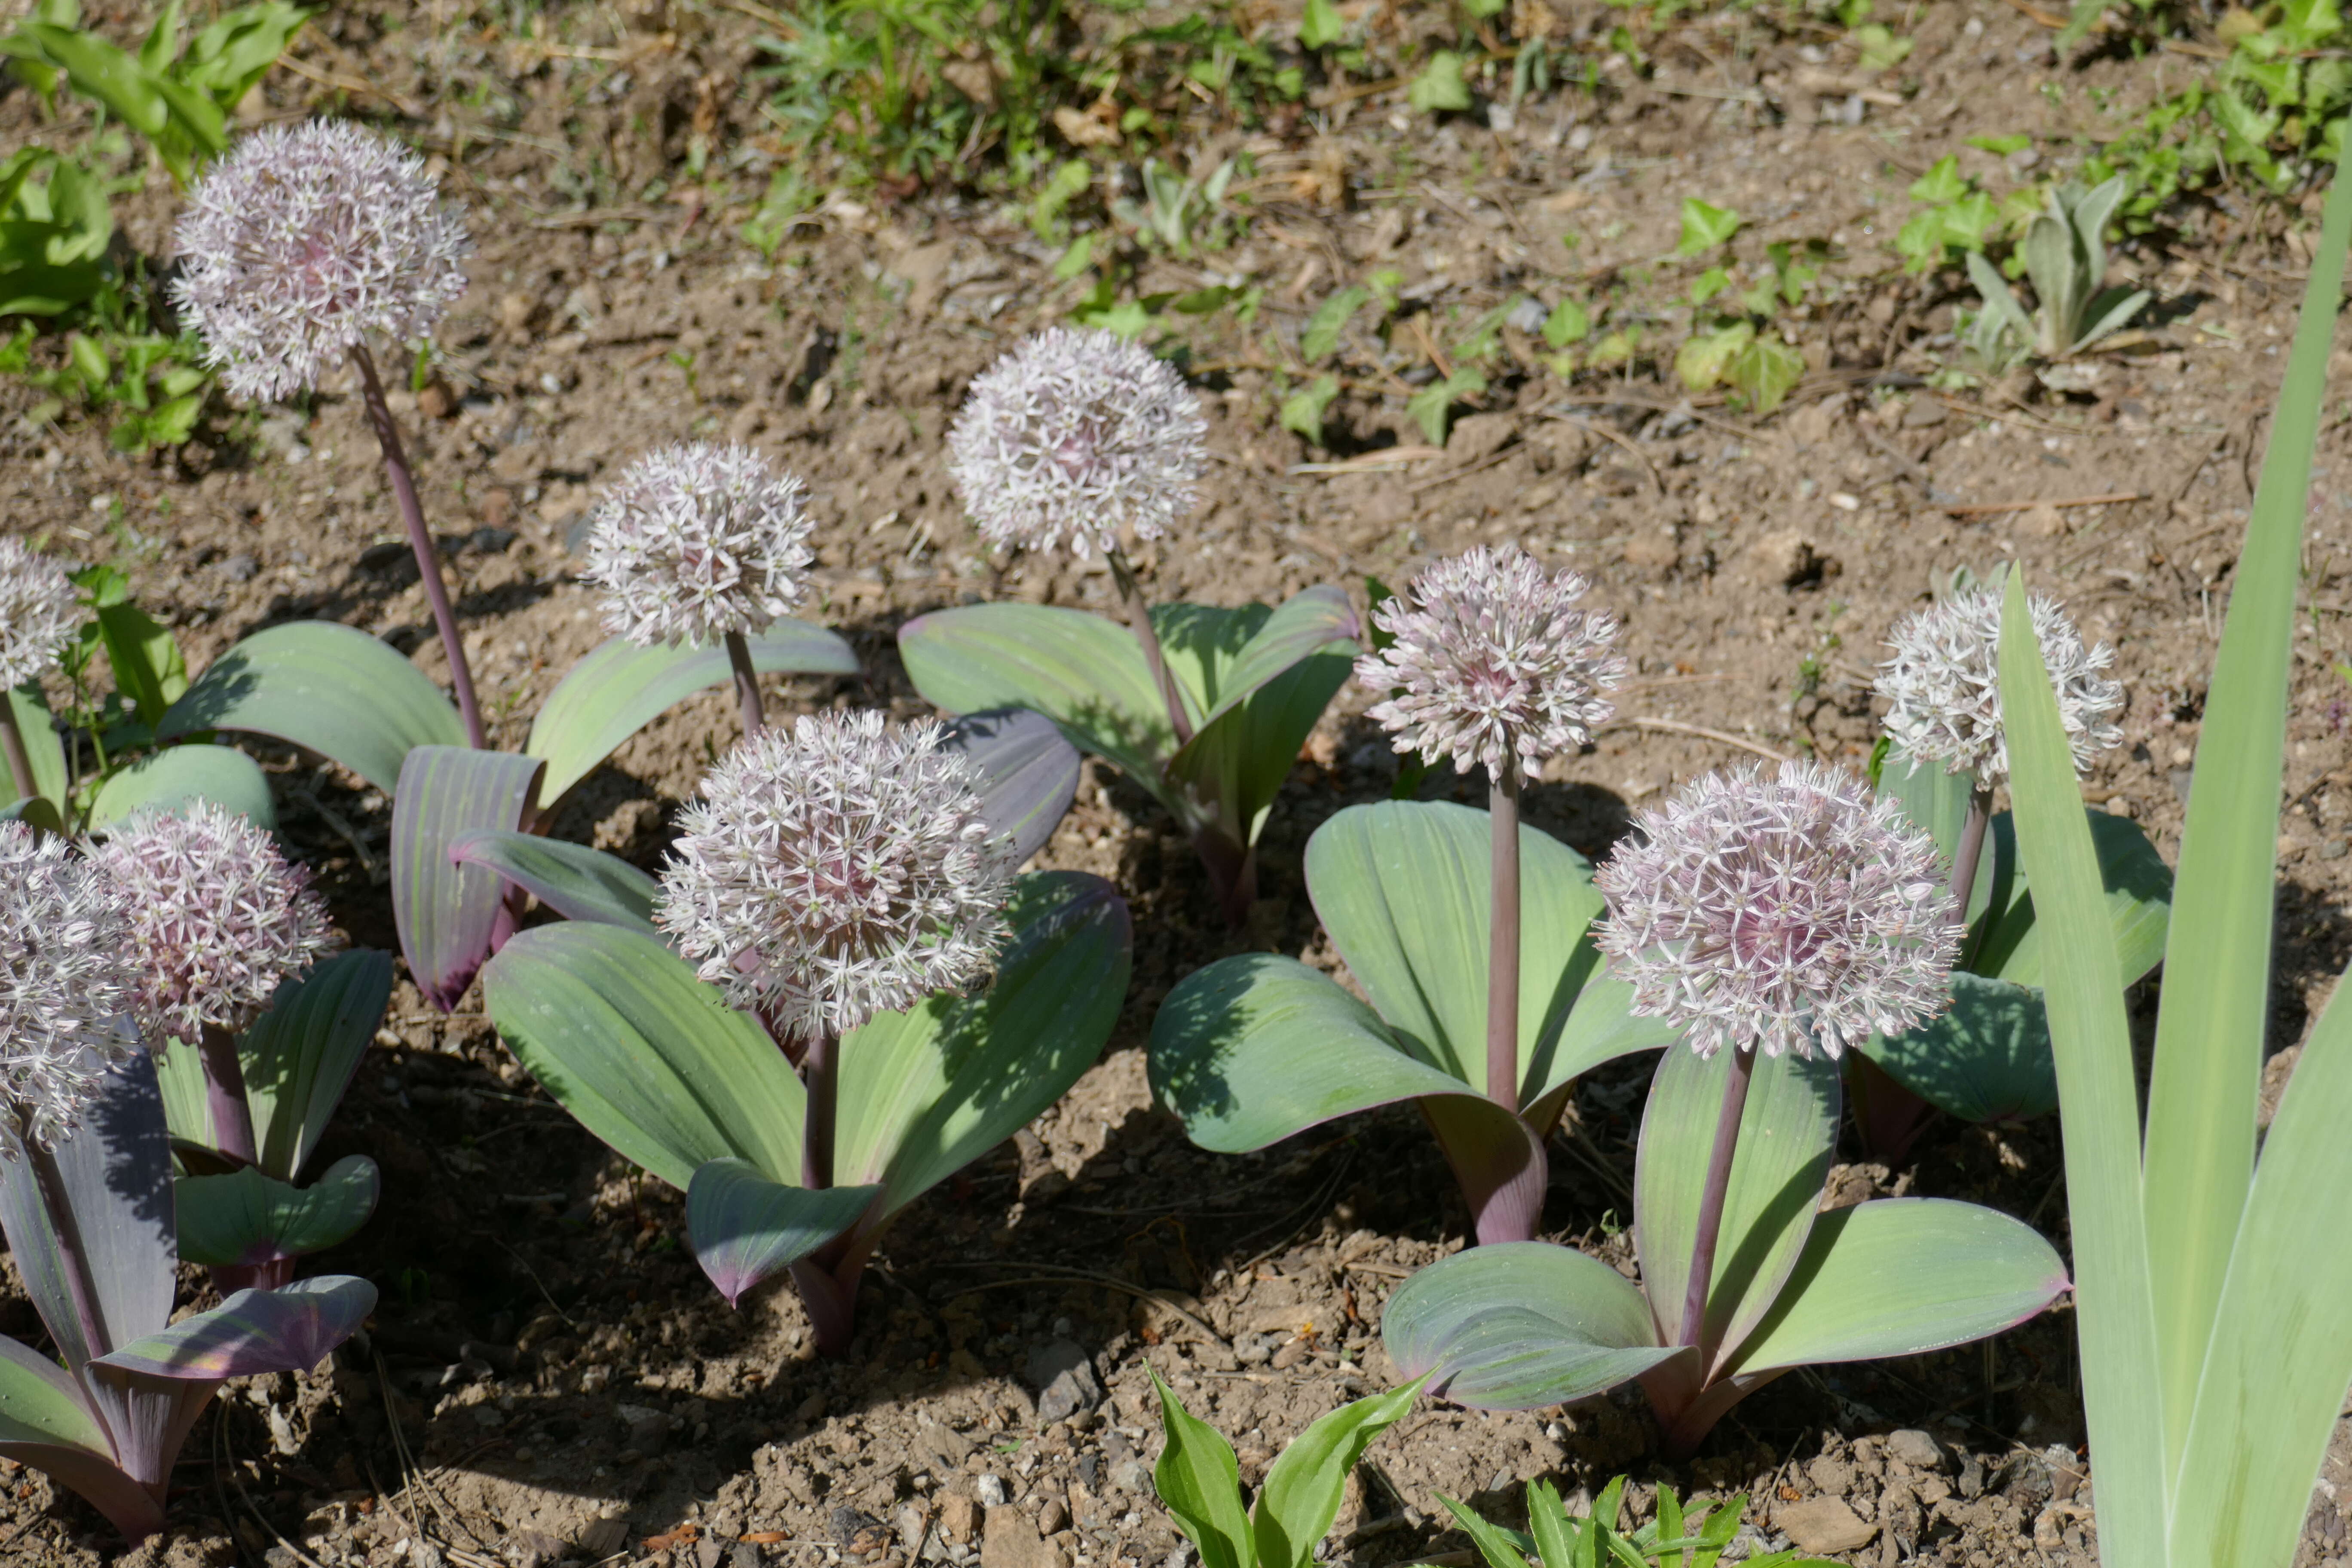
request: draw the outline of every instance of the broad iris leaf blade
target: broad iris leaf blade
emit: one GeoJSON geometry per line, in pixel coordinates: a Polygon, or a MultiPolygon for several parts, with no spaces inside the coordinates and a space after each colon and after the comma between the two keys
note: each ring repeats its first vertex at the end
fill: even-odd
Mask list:
{"type": "Polygon", "coordinates": [[[1401,1285],[1384,1308],[1381,1330],[1386,1349],[1404,1376],[1428,1376],[1434,1393],[1481,1409],[1531,1409],[1589,1396],[1616,1386],[1686,1351],[1660,1345],[1642,1291],[1607,1265],[1564,1247],[1528,1242],[1479,1246],[1441,1260],[1401,1285]]]}
{"type": "Polygon", "coordinates": [[[730,1158],[708,1162],[694,1173],[688,1189],[687,1218],[690,1241],[703,1272],[733,1307],[749,1289],[820,1247],[854,1226],[882,1193],[878,1185],[865,1185],[813,1190],[773,1181],[743,1160],[730,1158]]]}
{"type": "Polygon", "coordinates": [[[168,710],[156,733],[161,741],[216,728],[266,734],[324,755],[392,795],[409,749],[425,745],[463,747],[467,737],[455,707],[407,658],[374,637],[338,623],[310,620],[269,628],[244,640],[221,656],[168,710]]]}
{"type": "Polygon", "coordinates": [[[378,1291],[368,1281],[346,1275],[301,1279],[277,1289],[240,1289],[210,1311],[194,1314],[100,1359],[97,1364],[121,1373],[181,1381],[213,1382],[270,1372],[308,1372],[360,1327],[375,1305],[378,1291]]]}
{"type": "Polygon", "coordinates": [[[493,871],[457,862],[451,851],[459,836],[481,828],[512,829],[528,807],[541,764],[532,758],[454,746],[419,746],[404,758],[394,799],[390,850],[392,902],[403,948],[413,976],[429,1001],[446,1012],[455,1006],[488,954],[504,884],[493,871]]]}
{"type": "Polygon", "coordinates": [[[1024,709],[1002,709],[965,715],[949,723],[945,745],[966,755],[978,773],[982,816],[991,828],[1012,838],[1009,857],[1014,865],[1024,863],[1048,841],[1072,802],[1082,768],[1082,757],[1050,718],[1024,709]]]}
{"type": "Polygon", "coordinates": [[[450,844],[450,856],[456,862],[484,868],[521,888],[566,919],[620,926],[651,935],[657,934],[652,915],[661,891],[657,881],[625,860],[588,847],[510,829],[479,828],[458,835],[450,844]]]}
{"type": "Polygon", "coordinates": [[[234,748],[205,744],[181,744],[152,752],[109,778],[91,805],[89,826],[101,831],[144,809],[177,813],[195,800],[208,801],[268,829],[277,825],[266,774],[253,759],[234,748]]]}
{"type": "Polygon", "coordinates": [[[179,1250],[184,1261],[212,1267],[254,1266],[324,1250],[353,1235],[373,1212],[380,1185],[375,1163],[362,1154],[337,1161],[311,1185],[299,1189],[249,1166],[229,1174],[182,1177],[174,1184],[179,1250]]]}

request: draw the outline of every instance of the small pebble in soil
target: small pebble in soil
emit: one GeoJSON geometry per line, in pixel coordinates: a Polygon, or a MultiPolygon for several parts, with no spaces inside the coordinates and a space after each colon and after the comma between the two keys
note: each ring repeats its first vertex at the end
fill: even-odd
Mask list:
{"type": "Polygon", "coordinates": [[[984,1505],[992,1508],[1004,1506],[1010,1500],[1006,1484],[1002,1478],[992,1473],[983,1473],[976,1479],[975,1489],[980,1501],[984,1505]]]}

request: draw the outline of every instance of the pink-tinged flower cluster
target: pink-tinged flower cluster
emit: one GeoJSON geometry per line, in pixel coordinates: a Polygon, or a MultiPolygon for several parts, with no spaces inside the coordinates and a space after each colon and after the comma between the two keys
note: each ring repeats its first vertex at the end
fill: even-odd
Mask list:
{"type": "Polygon", "coordinates": [[[1682,1026],[1693,1049],[1709,1057],[1723,1045],[1805,1056],[1817,1045],[1832,1058],[1875,1033],[1901,1034],[1942,1012],[1962,930],[1949,920],[1940,858],[1930,837],[1910,826],[1894,802],[1874,799],[1864,781],[1829,766],[1795,761],[1767,780],[1754,768],[1699,779],[1660,809],[1640,814],[1638,830],[1594,875],[1610,910],[1596,940],[1614,973],[1634,988],[1633,1012],[1682,1026]]]}
{"type": "Polygon", "coordinates": [[[131,947],[139,973],[135,1011],[141,1031],[152,1046],[174,1038],[195,1044],[205,1026],[239,1032],[268,1007],[281,983],[303,973],[335,945],[325,906],[310,887],[308,868],[287,861],[268,831],[211,802],[197,801],[177,815],[142,812],[113,832],[94,856],[118,891],[131,922],[131,947]]]}
{"type": "Polygon", "coordinates": [[[1373,612],[1373,624],[1394,638],[1391,647],[1360,657],[1354,673],[1360,684],[1395,694],[1370,710],[1370,716],[1393,732],[1396,751],[1451,759],[1465,773],[1476,764],[1499,778],[1508,758],[1530,779],[1547,758],[1578,749],[1615,710],[1602,694],[1622,682],[1628,665],[1613,647],[1620,626],[1610,613],[1576,608],[1589,584],[1572,570],[1549,576],[1536,561],[1513,546],[1496,552],[1481,547],[1431,566],[1373,612]]]}
{"type": "MultiPolygon", "coordinates": [[[[1938,761],[1948,772],[1969,771],[1988,787],[2007,775],[2009,769],[1999,673],[1999,651],[2003,595],[1996,586],[1958,593],[1906,616],[1888,636],[1895,657],[1882,665],[1875,689],[1893,704],[1885,722],[1886,732],[1915,770],[1921,760],[1938,761]]],[[[2095,752],[2121,744],[2123,733],[2111,721],[2123,706],[2123,688],[2102,673],[2113,665],[2114,651],[2105,645],[2088,646],[2057,601],[2036,593],[2028,598],[2034,633],[2051,676],[2078,774],[2087,769],[2095,752]]]]}
{"type": "Polygon", "coordinates": [[[26,1140],[47,1148],[70,1134],[100,1089],[107,1066],[123,1058],[135,1043],[128,1016],[136,983],[130,923],[114,889],[100,871],[61,837],[41,834],[25,823],[0,821],[0,1087],[12,1112],[0,1128],[0,1157],[16,1160],[26,1140]]]}
{"type": "Polygon", "coordinates": [[[0,537],[0,691],[38,679],[58,662],[62,647],[73,636],[79,617],[75,591],[63,566],[13,538],[0,537]]]}
{"type": "Polygon", "coordinates": [[[172,291],[182,318],[199,333],[230,395],[247,400],[275,401],[315,386],[323,371],[374,331],[401,341],[425,335],[467,286],[461,264],[472,248],[460,216],[439,200],[437,184],[416,154],[373,132],[341,121],[261,130],[245,138],[194,184],[173,238],[184,267],[172,291]]]}
{"type": "Polygon", "coordinates": [[[1111,332],[1055,329],[1033,336],[976,379],[947,438],[950,474],[976,525],[992,542],[1044,552],[1065,541],[1079,558],[1118,549],[1122,526],[1142,539],[1158,538],[1196,505],[1207,426],[1197,399],[1171,364],[1111,332]]]}
{"type": "Polygon", "coordinates": [[[803,504],[806,486],[795,476],[776,472],[761,455],[740,445],[680,445],[655,451],[626,468],[608,494],[593,524],[585,578],[607,590],[604,621],[608,629],[639,646],[718,643],[730,634],[757,635],[788,614],[804,597],[813,522],[803,504]]]}
{"type": "Polygon", "coordinates": [[[944,731],[935,722],[889,729],[878,711],[803,716],[789,732],[773,728],[743,742],[705,779],[700,798],[681,815],[682,835],[666,871],[657,920],[705,980],[723,985],[734,1005],[758,1007],[782,1034],[803,1039],[842,1035],[884,1011],[904,1009],[938,992],[970,988],[988,976],[1005,929],[1002,912],[1013,874],[1003,842],[988,828],[967,759],[940,746],[944,731]]]}

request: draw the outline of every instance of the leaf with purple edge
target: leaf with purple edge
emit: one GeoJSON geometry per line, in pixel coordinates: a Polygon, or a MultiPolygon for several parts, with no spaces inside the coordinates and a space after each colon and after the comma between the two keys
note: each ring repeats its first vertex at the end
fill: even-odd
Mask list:
{"type": "Polygon", "coordinates": [[[377,1302],[377,1289],[366,1280],[352,1276],[326,1276],[299,1280],[277,1289],[238,1289],[215,1309],[193,1315],[98,1359],[93,1364],[124,1373],[180,1381],[211,1382],[272,1372],[308,1372],[360,1328],[377,1302]]]}
{"type": "Polygon", "coordinates": [[[179,1250],[183,1261],[216,1268],[258,1265],[323,1250],[355,1234],[374,1211],[380,1184],[376,1164],[365,1155],[352,1155],[335,1163],[312,1184],[299,1189],[249,1166],[229,1174],[181,1177],[174,1184],[179,1250]]]}
{"type": "Polygon", "coordinates": [[[428,1001],[444,1012],[453,1009],[490,951],[492,932],[505,885],[495,872],[453,860],[451,847],[459,836],[479,827],[514,829],[527,808],[542,764],[535,759],[457,746],[414,747],[403,763],[394,795],[390,850],[392,899],[395,921],[412,975],[428,1001]]]}
{"type": "Polygon", "coordinates": [[[89,827],[101,831],[144,809],[179,814],[195,801],[209,801],[265,828],[275,828],[276,819],[268,781],[258,764],[243,752],[226,746],[190,743],[166,747],[143,756],[108,779],[90,805],[89,827]]]}
{"type": "Polygon", "coordinates": [[[688,1188],[687,1219],[690,1243],[705,1274],[733,1307],[757,1284],[814,1252],[856,1224],[882,1194],[879,1184],[813,1190],[773,1181],[740,1158],[709,1161],[696,1170],[688,1188]]]}
{"type": "Polygon", "coordinates": [[[1612,1268],[1571,1248],[1538,1242],[1479,1246],[1438,1261],[1399,1286],[1383,1309],[1381,1331],[1385,1348],[1403,1377],[1431,1377],[1431,1392],[1479,1409],[1533,1409],[1602,1393],[1688,1351],[1659,1344],[1643,1293],[1612,1268]]]}
{"type": "Polygon", "coordinates": [[[451,858],[463,864],[485,868],[525,890],[565,919],[617,926],[658,936],[652,914],[661,891],[656,879],[623,859],[589,847],[509,829],[483,828],[459,835],[450,845],[451,858]]]}
{"type": "Polygon", "coordinates": [[[982,817],[993,831],[1012,837],[1010,858],[1014,865],[1024,863],[1045,844],[1067,811],[1079,780],[1083,758],[1052,721],[1041,714],[1015,707],[967,714],[949,723],[944,747],[963,752],[977,772],[982,817]]]}

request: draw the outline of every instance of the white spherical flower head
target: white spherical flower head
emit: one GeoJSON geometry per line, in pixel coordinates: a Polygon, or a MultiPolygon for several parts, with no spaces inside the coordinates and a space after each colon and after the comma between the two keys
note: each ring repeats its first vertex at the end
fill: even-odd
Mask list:
{"type": "Polygon", "coordinates": [[[1639,816],[1640,839],[1629,839],[1594,875],[1610,908],[1597,942],[1614,973],[1634,988],[1633,1013],[1663,1018],[1684,1029],[1694,1050],[1709,1057],[1724,1044],[1806,1057],[1816,1044],[1832,1058],[1875,1033],[1901,1034],[1942,1012],[1962,929],[1950,921],[1940,858],[1929,837],[1911,827],[1892,801],[1874,799],[1863,780],[1816,763],[1787,763],[1771,781],[1753,768],[1699,779],[1663,807],[1639,816]]]}
{"type": "Polygon", "coordinates": [[[1173,367],[1141,346],[1109,332],[1055,329],[1030,338],[976,379],[948,437],[950,472],[976,525],[991,542],[1045,551],[1066,539],[1078,558],[1118,549],[1122,524],[1142,539],[1158,538],[1196,505],[1207,426],[1197,399],[1173,367]]]}
{"type": "Polygon", "coordinates": [[[1589,584],[1572,570],[1551,575],[1516,546],[1496,552],[1481,547],[1431,566],[1373,612],[1374,624],[1395,638],[1390,647],[1360,656],[1354,669],[1357,681],[1376,690],[1398,693],[1370,710],[1370,716],[1393,732],[1395,750],[1450,758],[1465,773],[1476,763],[1498,778],[1508,757],[1531,780],[1546,758],[1573,751],[1615,711],[1601,694],[1622,682],[1627,661],[1613,650],[1619,625],[1610,613],[1576,608],[1589,584]]]}
{"type": "Polygon", "coordinates": [[[62,647],[73,636],[79,616],[75,591],[63,566],[13,538],[0,537],[0,690],[38,679],[56,664],[62,647]]]}
{"type": "Polygon", "coordinates": [[[840,1036],[882,1012],[908,1007],[934,993],[971,986],[988,976],[1005,928],[1002,911],[1012,880],[1005,844],[984,822],[970,764],[961,753],[941,749],[942,728],[933,721],[891,730],[877,711],[803,716],[790,732],[772,728],[743,742],[706,778],[700,799],[681,815],[683,832],[666,872],[657,919],[705,980],[723,985],[735,1006],[758,1006],[779,1032],[801,1039],[840,1036]]]}
{"type": "Polygon", "coordinates": [[[623,472],[600,508],[590,536],[587,580],[607,589],[604,626],[638,646],[718,643],[730,634],[758,635],[792,610],[805,595],[805,573],[814,558],[807,542],[814,524],[803,503],[806,489],[799,478],[775,471],[761,456],[743,446],[691,445],[666,447],[640,458],[623,472]]]}
{"type": "Polygon", "coordinates": [[[400,341],[425,335],[467,289],[461,261],[472,249],[460,216],[439,200],[437,184],[417,155],[386,138],[347,122],[318,121],[260,131],[246,137],[195,184],[173,237],[184,267],[172,291],[183,319],[199,333],[230,395],[247,400],[278,400],[315,386],[321,373],[373,331],[400,341]]]}
{"type": "Polygon", "coordinates": [[[268,831],[210,802],[197,801],[179,815],[140,813],[113,833],[94,857],[116,887],[128,913],[139,977],[135,1009],[142,1034],[152,1044],[173,1038],[195,1044],[205,1026],[238,1032],[267,1008],[281,983],[304,972],[334,945],[324,904],[310,888],[308,869],[287,860],[268,831]]]}
{"type": "MultiPolygon", "coordinates": [[[[2002,592],[1989,586],[1957,594],[1904,617],[1888,636],[1895,657],[1882,665],[1875,689],[1893,704],[1885,722],[1887,733],[1915,769],[1921,759],[1940,762],[1948,772],[1969,771],[1987,787],[2007,775],[2009,768],[1999,675],[2002,592]]],[[[2122,707],[2122,687],[2103,674],[2113,664],[2114,651],[2104,644],[2089,647],[2055,599],[2038,594],[2028,596],[2032,625],[2043,661],[2049,668],[2078,774],[2086,770],[2096,752],[2120,745],[2124,734],[2110,720],[2122,707]]]]}
{"type": "Polygon", "coordinates": [[[0,821],[0,1091],[10,1103],[0,1134],[0,1157],[17,1158],[24,1139],[47,1148],[70,1133],[97,1093],[108,1064],[122,1059],[134,1043],[127,1016],[136,981],[130,925],[114,889],[101,872],[61,837],[43,835],[24,823],[0,821]]]}

